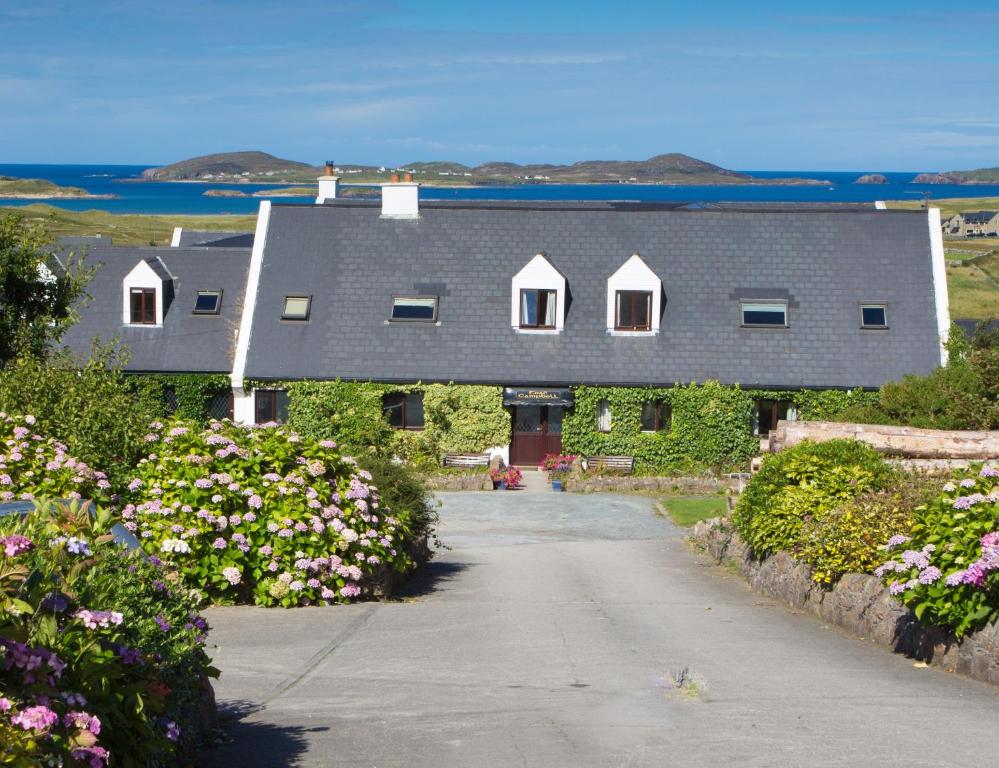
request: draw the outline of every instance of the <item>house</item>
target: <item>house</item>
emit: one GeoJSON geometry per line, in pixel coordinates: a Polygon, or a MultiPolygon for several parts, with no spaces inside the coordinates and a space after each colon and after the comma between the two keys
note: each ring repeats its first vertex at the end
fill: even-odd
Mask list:
{"type": "Polygon", "coordinates": [[[944,234],[954,236],[966,237],[999,236],[999,211],[978,211],[976,212],[957,213],[945,220],[942,225],[944,234]]]}
{"type": "MultiPolygon", "coordinates": [[[[229,371],[235,419],[246,422],[280,419],[287,406],[286,382],[298,380],[354,380],[406,385],[446,382],[502,385],[514,429],[509,458],[531,464],[539,451],[558,450],[558,426],[578,384],[629,387],[711,381],[778,393],[791,390],[874,388],[909,373],[926,374],[942,362],[949,321],[939,211],[892,211],[843,206],[715,205],[706,208],[631,202],[422,201],[412,180],[386,183],[381,202],[339,198],[330,173],[320,179],[319,205],[261,204],[251,250],[202,243],[165,249],[99,249],[105,264],[95,281],[96,308],[87,307],[67,339],[75,347],[94,335],[121,335],[134,352],[129,371],[229,371]],[[224,309],[210,318],[197,313],[203,294],[220,290],[224,309]]],[[[765,434],[781,418],[794,418],[791,403],[776,395],[759,401],[755,429],[765,434]]],[[[423,410],[416,393],[385,404],[391,418],[404,427],[423,410]]],[[[608,413],[594,416],[598,431],[613,417],[608,413]]]]}

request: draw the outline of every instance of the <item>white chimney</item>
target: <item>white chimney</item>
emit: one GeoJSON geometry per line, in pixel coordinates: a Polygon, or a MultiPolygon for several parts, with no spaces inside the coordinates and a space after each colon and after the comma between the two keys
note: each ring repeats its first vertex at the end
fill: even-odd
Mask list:
{"type": "Polygon", "coordinates": [[[333,161],[326,161],[323,176],[318,177],[318,194],[316,200],[316,204],[322,204],[328,200],[332,200],[337,198],[339,177],[335,175],[334,166],[333,161]]]}
{"type": "Polygon", "coordinates": [[[382,217],[400,219],[415,219],[419,217],[419,183],[413,182],[412,173],[406,173],[401,182],[397,174],[393,174],[390,182],[382,184],[382,217]]]}

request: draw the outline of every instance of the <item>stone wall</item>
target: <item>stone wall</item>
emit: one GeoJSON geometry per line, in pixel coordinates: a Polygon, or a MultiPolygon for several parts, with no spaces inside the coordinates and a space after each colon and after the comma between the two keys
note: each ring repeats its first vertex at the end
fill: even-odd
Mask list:
{"type": "Polygon", "coordinates": [[[990,683],[999,684],[999,624],[993,624],[959,640],[945,629],[921,625],[911,611],[891,597],[878,579],[872,575],[852,573],[846,575],[831,589],[824,588],[812,580],[809,566],[782,552],[761,560],[756,558],[727,519],[718,518],[696,524],[690,540],[719,563],[732,563],[755,590],[784,602],[797,609],[807,611],[858,636],[939,667],[990,683]]]}
{"type": "Polygon", "coordinates": [[[986,460],[999,455],[999,431],[967,431],[923,429],[905,426],[894,426],[814,421],[781,421],[769,437],[769,452],[774,453],[784,448],[792,447],[805,440],[820,442],[835,439],[853,439],[866,443],[885,455],[917,459],[943,459],[986,460]]]}
{"type": "Polygon", "coordinates": [[[484,472],[468,473],[455,472],[436,475],[423,476],[423,479],[429,490],[446,491],[468,491],[493,490],[493,484],[488,474],[484,472]]]}
{"type": "Polygon", "coordinates": [[[737,487],[739,481],[712,476],[662,477],[605,474],[601,475],[583,473],[569,477],[567,488],[570,492],[590,493],[603,492],[652,492],[676,495],[712,495],[728,489],[737,487]]]}

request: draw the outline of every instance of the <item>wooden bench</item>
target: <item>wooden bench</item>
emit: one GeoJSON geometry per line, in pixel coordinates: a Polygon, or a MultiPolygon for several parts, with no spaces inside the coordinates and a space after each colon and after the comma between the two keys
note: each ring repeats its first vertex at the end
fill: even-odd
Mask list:
{"type": "Polygon", "coordinates": [[[624,474],[631,474],[634,469],[634,458],[629,456],[601,456],[589,456],[586,460],[586,470],[591,471],[610,470],[624,474]]]}
{"type": "Polygon", "coordinates": [[[490,455],[488,452],[480,454],[445,454],[443,461],[443,467],[465,467],[488,466],[490,462],[490,455]]]}

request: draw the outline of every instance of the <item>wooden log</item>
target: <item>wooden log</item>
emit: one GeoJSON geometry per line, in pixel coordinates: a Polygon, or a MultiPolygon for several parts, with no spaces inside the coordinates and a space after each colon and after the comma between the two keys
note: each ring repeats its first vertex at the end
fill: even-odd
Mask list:
{"type": "Polygon", "coordinates": [[[957,459],[980,460],[999,458],[999,431],[956,431],[923,429],[908,427],[847,423],[808,421],[794,422],[780,421],[770,436],[770,451],[775,452],[785,447],[791,447],[807,440],[821,442],[836,439],[854,439],[871,445],[874,449],[889,456],[925,459],[957,459]]]}

